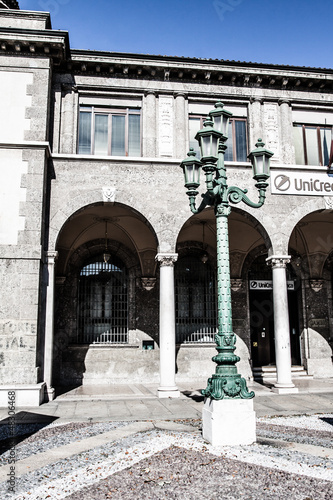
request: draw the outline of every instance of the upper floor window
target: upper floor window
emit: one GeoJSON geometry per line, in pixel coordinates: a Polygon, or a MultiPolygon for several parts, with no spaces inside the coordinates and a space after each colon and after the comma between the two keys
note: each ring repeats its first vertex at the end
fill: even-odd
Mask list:
{"type": "Polygon", "coordinates": [[[305,125],[301,124],[295,124],[293,129],[294,131],[294,140],[296,164],[307,165],[322,165],[320,166],[328,165],[329,159],[332,136],[332,126],[305,125]]]}
{"type": "Polygon", "coordinates": [[[141,133],[140,131],[141,113],[139,109],[122,108],[116,109],[92,107],[81,107],[79,117],[79,126],[78,149],[78,154],[87,154],[121,156],[141,156],[141,133]]]}
{"type": "MultiPolygon", "coordinates": [[[[229,123],[228,139],[226,143],[227,147],[225,154],[225,160],[230,161],[247,162],[247,134],[246,119],[236,118],[232,118],[229,123]]],[[[196,133],[202,128],[207,116],[192,115],[189,119],[190,147],[193,147],[197,154],[197,157],[200,157],[199,146],[198,142],[195,138],[196,133]]]]}

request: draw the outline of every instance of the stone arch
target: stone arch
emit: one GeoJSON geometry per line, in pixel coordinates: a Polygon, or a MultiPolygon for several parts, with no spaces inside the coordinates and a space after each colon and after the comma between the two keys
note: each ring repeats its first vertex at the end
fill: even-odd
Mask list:
{"type": "Polygon", "coordinates": [[[158,232],[155,225],[154,216],[146,205],[138,202],[139,197],[136,199],[132,198],[130,206],[128,203],[128,198],[118,196],[120,199],[115,202],[103,201],[100,190],[91,190],[84,193],[84,196],[80,195],[69,197],[67,203],[63,203],[60,208],[51,215],[49,233],[49,249],[55,249],[60,231],[64,226],[68,220],[72,218],[75,214],[83,210],[87,207],[100,205],[111,208],[115,205],[120,205],[125,206],[135,214],[145,219],[146,223],[151,227],[157,237],[158,232]]]}
{"type": "Polygon", "coordinates": [[[276,230],[276,232],[272,234],[272,239],[274,242],[274,253],[278,254],[287,255],[288,253],[288,248],[291,236],[295,226],[306,216],[311,213],[316,211],[325,210],[325,205],[323,197],[313,197],[312,199],[302,203],[297,204],[297,207],[288,214],[276,230]]]}
{"type": "Polygon", "coordinates": [[[57,273],[61,275],[65,273],[66,268],[72,255],[78,248],[96,240],[108,240],[108,244],[117,246],[116,241],[121,246],[126,247],[132,254],[137,256],[141,269],[142,275],[153,276],[156,269],[155,256],[157,252],[158,244],[157,236],[152,226],[144,216],[131,207],[118,203],[111,204],[107,203],[94,203],[80,208],[69,216],[58,232],[55,247],[59,253],[57,268],[57,273]]]}
{"type": "Polygon", "coordinates": [[[291,231],[288,243],[288,251],[293,257],[295,267],[301,267],[303,274],[311,279],[321,279],[324,271],[325,263],[333,248],[333,218],[331,210],[313,210],[313,206],[311,206],[312,209],[299,219],[291,231]]]}

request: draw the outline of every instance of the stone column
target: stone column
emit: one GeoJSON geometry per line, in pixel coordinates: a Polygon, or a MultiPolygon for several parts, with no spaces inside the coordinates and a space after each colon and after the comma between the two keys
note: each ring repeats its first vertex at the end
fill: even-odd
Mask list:
{"type": "Polygon", "coordinates": [[[46,303],[45,333],[44,352],[44,380],[47,385],[48,400],[53,400],[55,393],[54,389],[52,385],[53,351],[54,318],[54,274],[55,262],[59,253],[55,251],[46,252],[47,276],[46,303]]]}
{"type": "Polygon", "coordinates": [[[142,117],[143,121],[143,156],[152,158],[156,157],[157,129],[156,101],[156,96],[154,91],[148,91],[145,97],[145,104],[142,117]]]}
{"type": "Polygon", "coordinates": [[[180,93],[175,95],[175,125],[174,129],[175,133],[174,139],[175,147],[175,156],[178,158],[184,158],[186,155],[186,146],[187,142],[186,138],[188,134],[188,130],[187,117],[185,110],[185,94],[180,93]]]}
{"type": "Polygon", "coordinates": [[[290,339],[289,316],[287,290],[286,265],[290,262],[290,256],[274,255],[266,259],[267,264],[272,266],[273,288],[274,324],[276,361],[277,377],[277,381],[273,390],[279,393],[290,393],[299,392],[293,383],[291,377],[291,360],[290,339]]]}
{"type": "Polygon", "coordinates": [[[159,319],[160,325],[160,332],[159,336],[160,342],[160,386],[158,389],[158,397],[162,398],[173,397],[179,397],[180,393],[175,383],[175,374],[176,362],[175,357],[176,353],[175,332],[175,306],[174,283],[174,264],[178,258],[177,254],[166,254],[158,253],[156,259],[160,264],[160,315],[159,319]]]}

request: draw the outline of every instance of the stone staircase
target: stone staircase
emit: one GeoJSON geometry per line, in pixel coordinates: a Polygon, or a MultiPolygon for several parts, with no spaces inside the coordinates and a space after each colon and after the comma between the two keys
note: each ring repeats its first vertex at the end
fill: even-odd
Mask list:
{"type": "MultiPolygon", "coordinates": [[[[277,376],[276,365],[268,366],[257,367],[253,368],[253,376],[255,381],[260,382],[268,383],[272,383],[276,382],[277,376]]],[[[292,379],[305,379],[309,380],[313,379],[313,375],[308,375],[306,371],[303,366],[293,365],[291,369],[292,375],[292,379]]]]}

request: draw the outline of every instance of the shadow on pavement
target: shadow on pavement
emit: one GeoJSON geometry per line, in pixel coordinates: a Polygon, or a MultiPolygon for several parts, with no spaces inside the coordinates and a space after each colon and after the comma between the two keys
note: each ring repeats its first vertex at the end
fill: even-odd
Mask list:
{"type": "Polygon", "coordinates": [[[333,426],[333,418],[331,417],[320,417],[320,421],[321,419],[322,421],[327,423],[333,426]]]}
{"type": "Polygon", "coordinates": [[[201,389],[199,389],[195,391],[182,391],[182,394],[187,397],[192,399],[193,401],[198,402],[203,402],[204,400],[204,396],[200,394],[201,389]]]}
{"type": "Polygon", "coordinates": [[[57,417],[24,411],[21,411],[10,417],[8,417],[0,421],[0,455],[11,449],[29,437],[53,422],[59,418],[57,417]]]}

